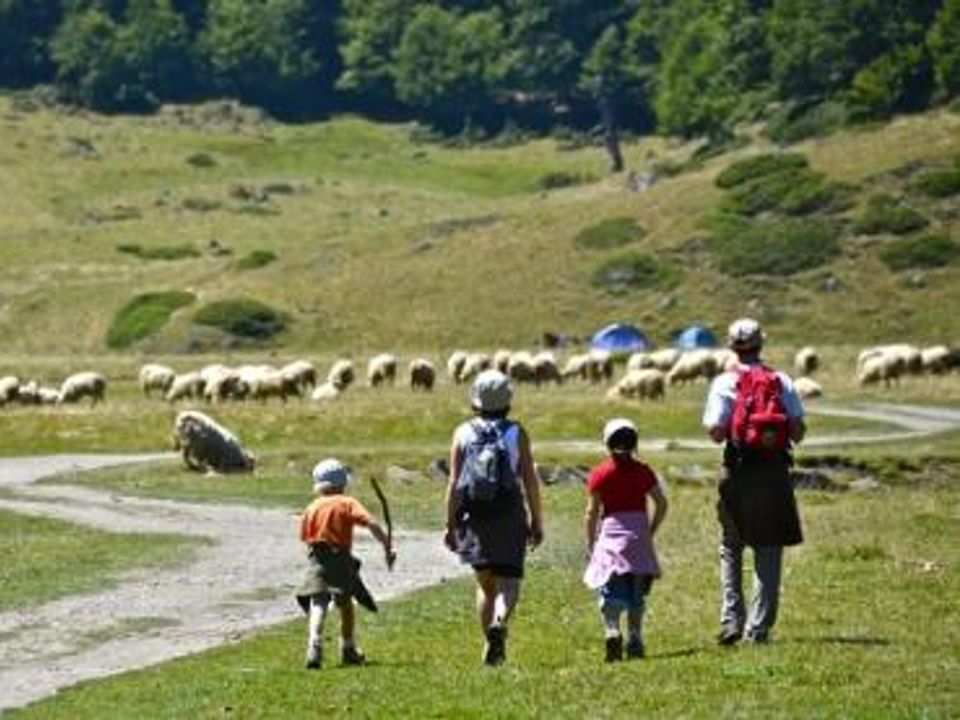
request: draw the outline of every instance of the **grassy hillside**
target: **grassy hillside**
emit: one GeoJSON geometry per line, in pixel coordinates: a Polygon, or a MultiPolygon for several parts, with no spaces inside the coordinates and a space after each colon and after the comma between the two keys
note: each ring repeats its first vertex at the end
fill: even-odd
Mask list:
{"type": "MultiPolygon", "coordinates": [[[[0,332],[8,355],[104,353],[114,316],[143,293],[192,292],[196,300],[150,321],[160,328],[129,346],[146,354],[221,350],[239,344],[220,330],[192,322],[201,307],[223,299],[258,300],[276,311],[284,329],[269,342],[289,350],[360,353],[387,347],[403,351],[531,345],[546,331],[585,335],[611,320],[637,321],[663,342],[670,331],[696,319],[721,326],[738,313],[758,314],[778,340],[852,343],[902,337],[920,342],[959,341],[960,266],[893,272],[880,258],[892,237],[858,235],[850,229],[875,193],[909,194],[916,173],[960,157],[960,116],[944,113],[904,118],[882,128],[854,131],[796,147],[827,180],[852,184],[849,204],[837,217],[846,224],[838,255],[826,265],[781,280],[720,274],[703,219],[725,200],[713,179],[734,161],[765,148],[752,147],[712,159],[640,193],[629,191],[623,178],[607,178],[600,149],[561,150],[551,139],[505,148],[458,149],[410,142],[411,126],[375,125],[349,117],[307,126],[260,125],[200,128],[164,117],[130,118],[20,111],[0,98],[0,332]],[[617,268],[624,254],[648,255],[665,267],[641,267],[639,286],[595,284],[601,266],[617,268]],[[632,219],[641,230],[612,244],[576,242],[579,232],[608,219],[632,219]],[[542,188],[572,181],[580,183],[557,191],[542,188]]],[[[628,166],[638,171],[686,161],[694,148],[650,138],[626,147],[628,166]]],[[[909,195],[937,232],[960,242],[960,196],[921,200],[909,195]]]]}

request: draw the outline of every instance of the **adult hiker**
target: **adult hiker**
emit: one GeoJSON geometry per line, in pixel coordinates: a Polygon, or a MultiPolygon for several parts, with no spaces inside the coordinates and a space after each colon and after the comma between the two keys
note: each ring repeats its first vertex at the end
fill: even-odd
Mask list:
{"type": "Polygon", "coordinates": [[[354,526],[366,527],[382,545],[388,567],[392,567],[396,557],[389,531],[385,532],[360,502],[344,494],[345,487],[351,479],[350,471],[337,459],[329,458],[318,463],[312,472],[314,493],[319,496],[306,508],[301,520],[300,538],[308,547],[309,568],[296,594],[301,607],[308,615],[308,635],[306,665],[307,669],[319,669],[323,662],[323,630],[331,602],[335,603],[340,612],[341,628],[341,661],[343,665],[363,665],[366,658],[356,645],[354,600],[375,613],[378,608],[359,575],[360,562],[351,555],[354,526]]]}
{"type": "Polygon", "coordinates": [[[470,390],[470,402],[476,417],[457,426],[451,445],[449,483],[446,499],[446,528],[444,542],[449,549],[459,554],[461,561],[472,566],[477,584],[476,602],[481,628],[486,640],[482,660],[489,666],[504,663],[508,623],[518,601],[527,545],[538,546],[544,538],[538,480],[535,475],[529,438],[521,425],[508,419],[512,398],[512,388],[508,377],[495,370],[486,370],[477,376],[470,390]]]}
{"type": "Polygon", "coordinates": [[[764,335],[758,321],[742,317],[731,324],[728,333],[728,345],[738,356],[738,367],[717,376],[711,383],[703,414],[703,423],[714,442],[724,443],[723,468],[719,489],[718,515],[721,527],[720,570],[722,594],[720,645],[732,645],[742,639],[756,643],[766,643],[777,617],[781,577],[783,547],[802,543],[802,532],[789,472],[792,462],[791,446],[801,441],[805,435],[804,409],[789,377],[768,367],[761,360],[764,335]],[[742,588],[742,559],[745,545],[753,550],[755,585],[749,616],[745,607],[742,588]]]}

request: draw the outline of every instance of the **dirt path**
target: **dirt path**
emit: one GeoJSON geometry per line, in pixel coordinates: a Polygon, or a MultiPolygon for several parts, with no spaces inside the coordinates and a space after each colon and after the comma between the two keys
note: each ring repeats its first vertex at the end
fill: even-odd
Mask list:
{"type": "MultiPolygon", "coordinates": [[[[295,516],[288,512],[237,505],[201,504],[138,498],[64,484],[35,484],[39,478],[126,463],[150,461],[169,456],[76,456],[0,459],[0,486],[9,497],[0,498],[0,509],[66,520],[117,532],[173,533],[210,539],[187,565],[160,571],[134,570],[124,576],[116,586],[105,591],[69,597],[24,610],[0,614],[0,709],[24,705],[80,681],[143,667],[239,639],[257,629],[297,617],[298,611],[290,599],[303,553],[295,537],[295,516]]],[[[437,534],[401,531],[396,536],[401,560],[389,578],[378,553],[364,537],[359,539],[357,552],[365,561],[365,574],[374,593],[384,600],[462,573],[454,558],[443,550],[437,534]]],[[[845,407],[816,406],[815,413],[868,419],[897,426],[885,431],[810,437],[806,445],[819,447],[842,443],[880,443],[920,437],[960,427],[960,409],[874,404],[845,407]]],[[[648,449],[710,447],[709,441],[646,440],[648,449]]],[[[595,441],[539,443],[538,447],[598,449],[595,441]]]]}
{"type": "MultiPolygon", "coordinates": [[[[130,572],[114,587],[97,593],[72,596],[20,611],[0,612],[0,709],[25,705],[80,681],[151,665],[238,639],[261,627],[296,618],[300,614],[291,596],[304,551],[296,539],[296,517],[289,512],[236,505],[199,504],[129,497],[63,484],[34,484],[41,477],[126,463],[154,460],[161,456],[60,456],[35,458],[0,459],[0,487],[17,495],[15,499],[0,499],[0,509],[66,520],[116,532],[176,533],[213,540],[199,549],[190,563],[172,569],[130,572]]],[[[365,578],[377,598],[387,599],[458,575],[463,570],[443,547],[438,534],[400,531],[396,533],[399,561],[388,578],[380,553],[364,538],[358,538],[357,555],[365,559],[365,578]]]]}

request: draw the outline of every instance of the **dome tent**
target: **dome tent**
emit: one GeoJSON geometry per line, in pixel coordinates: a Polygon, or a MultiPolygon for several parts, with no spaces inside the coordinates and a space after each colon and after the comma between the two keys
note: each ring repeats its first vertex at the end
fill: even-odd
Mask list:
{"type": "Polygon", "coordinates": [[[649,349],[651,344],[646,335],[636,327],[628,324],[614,323],[603,328],[592,336],[590,346],[591,350],[604,350],[616,355],[624,355],[649,349]]]}
{"type": "Polygon", "coordinates": [[[675,344],[678,349],[685,350],[691,350],[701,348],[712,348],[718,345],[717,339],[714,333],[709,329],[700,325],[691,325],[682,331],[677,335],[675,344]]]}

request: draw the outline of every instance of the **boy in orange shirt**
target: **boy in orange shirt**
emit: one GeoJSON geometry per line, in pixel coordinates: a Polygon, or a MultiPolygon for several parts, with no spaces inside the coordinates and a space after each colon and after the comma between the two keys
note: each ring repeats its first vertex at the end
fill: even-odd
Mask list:
{"type": "Polygon", "coordinates": [[[383,546],[388,567],[392,567],[396,557],[387,534],[358,500],[344,494],[344,489],[351,477],[347,468],[336,459],[326,459],[316,465],[312,474],[315,493],[319,495],[306,509],[301,519],[300,539],[307,544],[310,566],[297,593],[297,600],[309,617],[306,667],[310,669],[321,668],[323,659],[323,627],[332,600],[339,609],[341,621],[341,660],[343,665],[363,665],[366,659],[356,645],[354,599],[372,611],[376,612],[376,605],[359,576],[360,562],[351,555],[354,526],[366,527],[383,546]]]}

